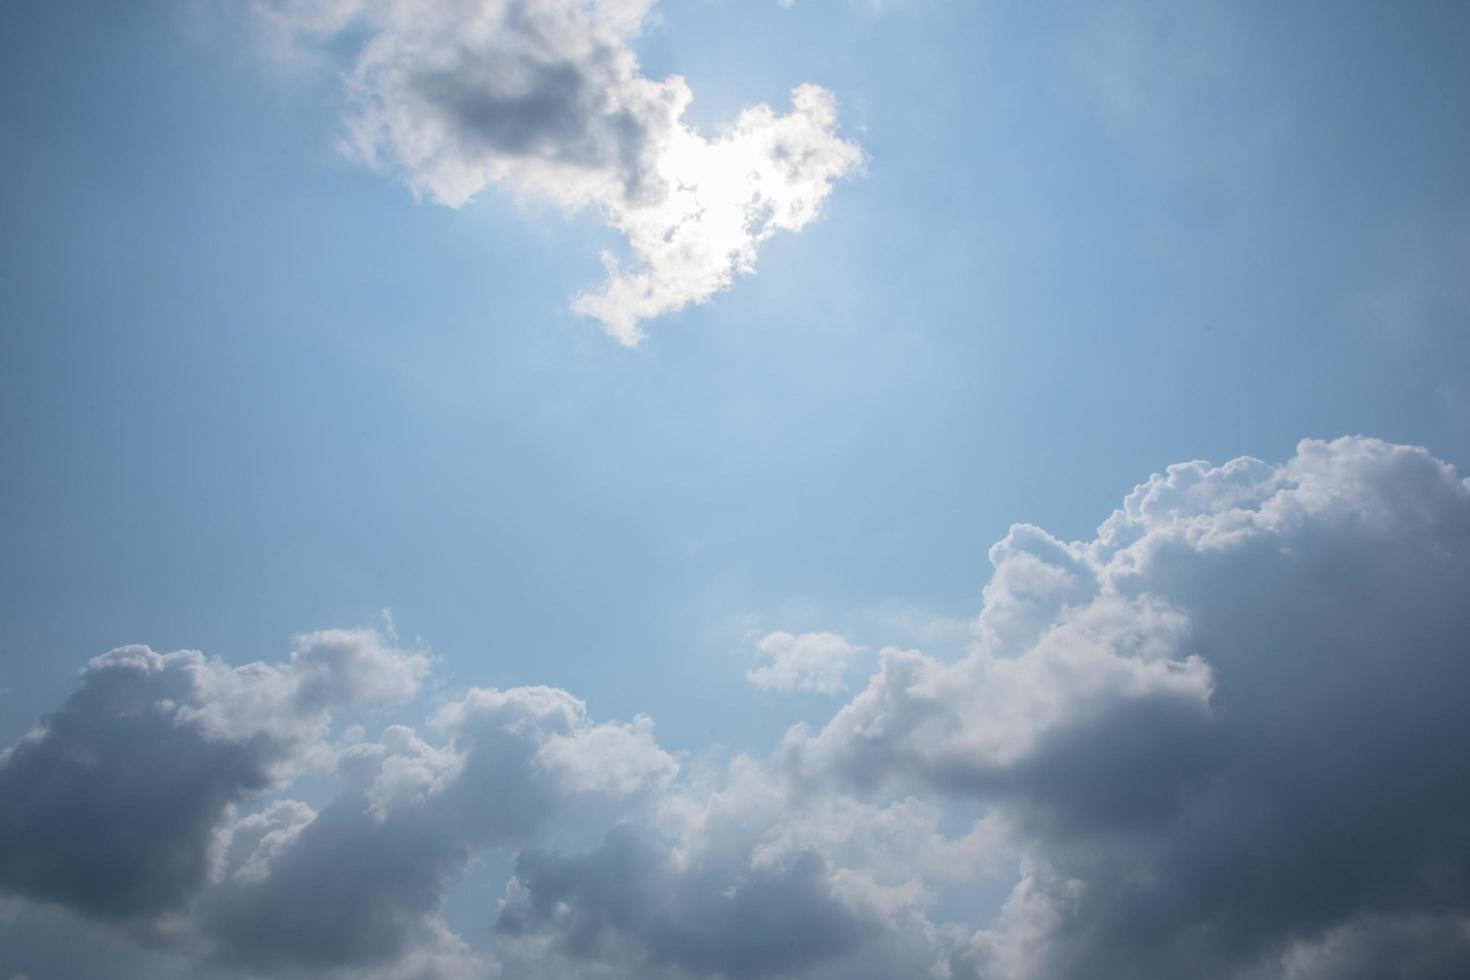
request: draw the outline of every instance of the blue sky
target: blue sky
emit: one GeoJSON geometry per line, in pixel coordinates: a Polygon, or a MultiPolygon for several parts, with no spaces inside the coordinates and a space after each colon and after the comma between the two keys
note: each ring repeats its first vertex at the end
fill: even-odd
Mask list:
{"type": "Polygon", "coordinates": [[[986,551],[1018,521],[1086,542],[1135,484],[1181,460],[1292,459],[1298,440],[1359,434],[1421,447],[1463,471],[1470,461],[1470,71],[1462,50],[1470,15],[1462,4],[976,4],[936,0],[662,1],[629,44],[650,80],[682,74],[694,96],[684,119],[712,137],[757,102],[786,113],[793,87],[812,82],[836,95],[838,133],[865,161],[836,178],[816,220],[761,242],[755,272],[683,309],[646,320],[638,346],[620,345],[570,303],[605,277],[599,253],[627,246],[597,215],[490,183],[458,209],[413,194],[392,162],[375,169],[342,152],[353,31],[285,53],[251,13],[230,4],[8,3],[0,21],[0,500],[0,743],[11,744],[68,697],[86,660],[122,644],[201,650],[235,664],[282,659],[297,634],[328,627],[386,627],[437,659],[423,696],[388,717],[416,724],[464,689],[544,684],[574,692],[598,719],[655,718],[658,744],[677,757],[770,752],[795,721],[821,727],[894,645],[960,658],[993,568],[986,551]],[[847,696],[763,691],[747,682],[761,635],[834,631],[858,648],[847,696]]]}

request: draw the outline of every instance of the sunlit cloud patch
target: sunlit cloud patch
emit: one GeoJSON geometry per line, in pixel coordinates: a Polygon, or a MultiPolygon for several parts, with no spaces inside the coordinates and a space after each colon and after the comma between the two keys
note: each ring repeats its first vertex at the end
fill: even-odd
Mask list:
{"type": "Polygon", "coordinates": [[[779,231],[799,231],[818,216],[836,181],[854,173],[863,162],[861,149],[838,133],[834,94],[814,84],[797,85],[785,113],[763,104],[748,107],[724,131],[706,137],[683,120],[694,94],[681,76],[653,80],[642,74],[632,44],[650,21],[657,0],[280,0],[258,8],[277,38],[293,46],[349,45],[354,51],[345,70],[347,109],[344,149],[353,157],[403,180],[418,196],[458,209],[492,185],[572,211],[592,208],[627,239],[628,260],[604,253],[607,281],[574,297],[573,310],[597,320],[608,334],[629,347],[644,339],[643,322],[706,300],[755,268],[761,244],[779,231]]]}

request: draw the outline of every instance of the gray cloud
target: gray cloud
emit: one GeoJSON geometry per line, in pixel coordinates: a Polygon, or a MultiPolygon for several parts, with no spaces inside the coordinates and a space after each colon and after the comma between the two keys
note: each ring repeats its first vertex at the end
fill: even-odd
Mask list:
{"type": "Polygon", "coordinates": [[[548,688],[520,688],[507,691],[475,690],[438,711],[433,725],[449,739],[443,747],[432,746],[401,725],[387,730],[382,741],[350,747],[341,757],[341,773],[350,790],[297,829],[262,862],[246,857],[202,902],[199,919],[215,964],[270,974],[396,963],[411,955],[446,944],[448,930],[436,916],[447,892],[477,853],[492,845],[522,844],[534,837],[568,802],[593,797],[629,797],[672,778],[676,763],[654,745],[648,725],[595,725],[588,720],[584,704],[564,692],[548,688]],[[588,770],[611,769],[613,778],[589,781],[588,770]]]}
{"type": "Polygon", "coordinates": [[[0,889],[26,902],[123,925],[224,976],[714,978],[1053,980],[1201,976],[1246,980],[1459,976],[1470,963],[1470,798],[1462,770],[1469,743],[1470,485],[1424,451],[1356,438],[1303,444],[1287,463],[1181,464],[1139,486],[1089,541],[1065,542],[1023,525],[997,545],[971,652],[953,662],[888,648],[868,685],[818,730],[794,728],[771,758],[683,766],[657,745],[649,719],[595,723],[580,700],[556,688],[475,689],[439,707],[424,733],[393,725],[374,740],[332,737],[329,720],[338,707],[390,705],[415,693],[428,660],[368,630],[306,634],[286,663],[233,668],[198,654],[122,648],[91,662],[72,697],[0,758],[0,889]],[[488,847],[520,852],[501,905],[482,910],[494,947],[472,951],[441,914],[449,892],[488,847]],[[279,795],[295,773],[331,765],[341,792],[319,810],[279,795]],[[1020,869],[998,914],[976,896],[1020,869]],[[576,849],[591,828],[614,828],[590,849],[576,849]],[[559,820],[579,825],[567,848],[559,820]]]}
{"type": "Polygon", "coordinates": [[[717,869],[680,869],[668,852],[625,831],[611,835],[595,852],[574,856],[529,852],[521,855],[509,898],[498,913],[497,930],[512,937],[542,932],[554,937],[556,951],[581,959],[622,962],[633,975],[646,965],[679,967],[694,975],[749,978],[791,973],[856,948],[877,923],[833,895],[825,862],[810,852],[799,853],[782,867],[756,869],[736,878],[717,869]]]}
{"type": "Polygon", "coordinates": [[[205,880],[208,846],[213,828],[228,805],[270,785],[269,767],[282,751],[271,739],[214,742],[193,726],[179,726],[168,714],[137,703],[128,678],[117,677],[121,668],[101,667],[90,672],[81,691],[45,720],[45,729],[12,749],[0,771],[0,883],[6,890],[68,905],[94,916],[122,919],[178,908],[205,880]]]}
{"type": "Polygon", "coordinates": [[[335,801],[297,832],[260,879],[228,880],[209,892],[198,915],[215,965],[274,975],[391,962],[433,938],[432,914],[438,909],[446,890],[472,857],[472,846],[455,826],[447,826],[444,813],[421,806],[375,821],[362,797],[349,796],[335,801]]]}
{"type": "Polygon", "coordinates": [[[1462,914],[1413,914],[1396,917],[1368,915],[1333,929],[1317,941],[1296,945],[1282,958],[1286,980],[1451,980],[1470,974],[1470,919],[1462,914]]]}
{"type": "Polygon", "coordinates": [[[290,662],[276,666],[257,664],[235,669],[190,650],[160,655],[144,646],[122,647],[92,661],[82,675],[78,691],[0,758],[0,889],[64,905],[103,919],[135,919],[181,908],[206,881],[213,833],[229,806],[267,789],[283,776],[322,729],[333,709],[347,702],[380,703],[412,697],[428,661],[421,655],[396,649],[375,632],[336,630],[302,636],[290,662]]]}
{"type": "Polygon", "coordinates": [[[925,882],[957,881],[975,873],[999,839],[999,829],[982,821],[960,839],[940,831],[941,811],[912,798],[880,804],[839,796],[806,796],[760,761],[738,756],[728,766],[668,789],[642,821],[617,828],[594,850],[570,854],[537,849],[522,854],[495,923],[508,971],[526,977],[604,976],[653,978],[794,976],[856,980],[929,975],[952,938],[928,919],[933,896],[925,882]]]}
{"type": "Polygon", "coordinates": [[[861,788],[919,784],[990,801],[1010,816],[1029,864],[1004,916],[955,961],[983,977],[1223,976],[1272,964],[1265,975],[1288,975],[1285,956],[1367,917],[1391,920],[1470,911],[1470,798],[1459,764],[1470,744],[1470,665],[1465,658],[1470,627],[1470,487],[1427,453],[1361,438],[1305,443],[1287,464],[1182,465],[1140,487],[1089,543],[1037,543],[1034,529],[1021,529],[995,554],[1000,565],[980,621],[983,643],[960,664],[892,653],[883,673],[820,733],[792,732],[787,752],[804,779],[836,778],[861,788]]]}

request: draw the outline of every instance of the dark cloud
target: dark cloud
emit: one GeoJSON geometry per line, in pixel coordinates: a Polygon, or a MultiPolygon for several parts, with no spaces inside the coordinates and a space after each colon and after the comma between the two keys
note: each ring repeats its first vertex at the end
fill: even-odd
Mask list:
{"type": "Polygon", "coordinates": [[[1293,948],[1285,958],[1284,970],[1287,980],[1453,980],[1470,975],[1470,918],[1454,914],[1393,916],[1368,916],[1332,930],[1321,940],[1293,948]]]}
{"type": "Polygon", "coordinates": [[[1042,554],[1056,574],[997,575],[1006,596],[987,593],[987,610],[1042,609],[1046,619],[1029,648],[991,653],[983,646],[963,665],[903,660],[816,737],[796,733],[794,757],[872,787],[884,779],[987,799],[1010,815],[1031,864],[1004,918],[957,961],[984,977],[1227,976],[1269,964],[1282,977],[1288,952],[1369,916],[1388,921],[1470,911],[1470,791],[1461,762],[1470,751],[1470,490],[1450,469],[1419,450],[1349,439],[1303,444],[1296,458],[1276,470],[1248,461],[1217,469],[1189,463],[1141,487],[1092,543],[1055,548],[1002,548],[1000,562],[1042,554]],[[994,719],[998,691],[1035,709],[994,719]],[[1078,561],[1092,566],[1098,585],[1078,593],[1078,561]],[[1193,672],[1205,684],[1169,684],[1193,672]]]}
{"type": "Polygon", "coordinates": [[[188,650],[162,655],[142,646],[120,648],[93,660],[67,702],[0,758],[0,890],[60,904],[100,919],[142,919],[182,908],[208,878],[211,845],[229,807],[269,788],[320,733],[332,709],[344,703],[380,704],[411,697],[427,661],[419,654],[397,650],[372,630],[335,630],[301,636],[288,664],[255,664],[236,669],[188,650]]]}
{"type": "Polygon", "coordinates": [[[207,896],[200,911],[201,928],[213,945],[212,959],[217,966],[246,968],[253,973],[307,972],[395,960],[429,932],[427,918],[437,910],[448,887],[474,854],[470,843],[454,827],[446,826],[443,814],[419,805],[385,819],[374,819],[365,797],[349,796],[333,802],[303,828],[260,880],[222,883],[207,896]]]}
{"type": "Polygon", "coordinates": [[[1098,736],[1094,756],[1106,767],[1126,766],[1129,795],[1169,801],[1119,825],[1087,798],[1057,801],[1053,781],[1041,780],[1034,795],[1064,813],[1069,826],[1040,840],[1056,869],[1091,886],[1073,910],[1078,928],[1058,932],[1078,977],[1109,961],[1137,976],[1172,976],[1185,969],[1221,973],[1365,915],[1400,916],[1470,908],[1470,792],[1461,763],[1470,745],[1470,608],[1464,601],[1470,577],[1470,492],[1453,474],[1425,455],[1374,443],[1308,444],[1261,507],[1262,526],[1206,546],[1174,523],[1140,541],[1138,569],[1120,576],[1119,588],[1164,594],[1191,619],[1190,646],[1215,668],[1210,721],[1200,737],[1098,736]]]}
{"type": "Polygon", "coordinates": [[[269,767],[281,756],[282,744],[264,734],[242,739],[214,739],[196,725],[179,723],[173,712],[157,705],[157,698],[189,694],[170,678],[153,676],[129,660],[117,659],[93,667],[83,677],[82,686],[61,709],[44,717],[40,728],[14,747],[0,768],[0,889],[71,907],[87,915],[110,919],[139,918],[182,907],[206,879],[209,841],[227,806],[270,785],[269,767]]]}
{"type": "Polygon", "coordinates": [[[625,831],[611,834],[595,852],[572,856],[532,852],[521,855],[509,899],[497,918],[497,931],[508,936],[551,934],[557,951],[575,958],[608,961],[628,960],[627,969],[636,974],[640,965],[675,966],[697,976],[749,978],[791,974],[854,949],[875,929],[877,922],[833,896],[824,862],[812,852],[799,853],[777,868],[752,868],[737,876],[717,868],[682,869],[665,849],[625,831]]]}
{"type": "Polygon", "coordinates": [[[382,742],[355,746],[342,756],[343,778],[356,789],[337,799],[259,862],[245,860],[203,899],[198,919],[216,965],[272,975],[395,962],[440,941],[445,931],[437,915],[448,891],[478,852],[489,846],[523,844],[534,837],[583,786],[575,757],[620,771],[617,784],[596,788],[630,792],[638,778],[661,779],[673,763],[648,740],[608,737],[628,728],[588,723],[582,703],[550,687],[504,691],[475,690],[440,711],[435,725],[450,737],[443,748],[430,745],[402,726],[388,730],[382,742]],[[554,763],[544,766],[549,745],[554,763]]]}

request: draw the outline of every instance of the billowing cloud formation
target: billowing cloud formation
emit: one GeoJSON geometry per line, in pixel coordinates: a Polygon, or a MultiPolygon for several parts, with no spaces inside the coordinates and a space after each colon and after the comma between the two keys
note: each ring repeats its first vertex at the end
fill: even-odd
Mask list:
{"type": "Polygon", "coordinates": [[[413,693],[426,663],[368,631],[331,631],[303,637],[288,664],[232,669],[196,654],[125,648],[94,660],[69,701],[0,759],[0,890],[107,922],[171,924],[153,935],[224,976],[724,978],[1051,980],[1103,976],[1305,980],[1351,977],[1451,978],[1470,972],[1470,790],[1462,776],[1470,739],[1470,485],[1424,451],[1359,438],[1303,443],[1288,463],[1181,464],[1139,486],[1089,541],[1067,542],[1019,525],[997,546],[972,649],[955,662],[890,648],[866,687],[819,729],[794,728],[770,758],[681,764],[656,744],[651,722],[595,723],[577,698],[556,689],[473,690],[438,707],[424,733],[391,725],[375,741],[334,737],[330,714],[345,703],[389,704],[413,693]],[[494,941],[476,948],[450,930],[442,906],[479,853],[498,846],[519,855],[499,903],[480,910],[494,941]],[[332,764],[341,792],[319,809],[276,792],[295,769],[332,764]]]}
{"type": "Polygon", "coordinates": [[[757,654],[772,661],[749,672],[746,677],[758,687],[780,691],[810,691],[829,694],[839,693],[844,688],[844,679],[859,649],[837,634],[826,632],[807,633],[796,635],[783,631],[776,631],[761,638],[756,645],[757,654]]]}
{"type": "MultiPolygon", "coordinates": [[[[199,917],[216,963],[272,974],[293,970],[394,963],[445,942],[447,931],[436,915],[445,894],[476,853],[490,845],[525,842],[568,801],[589,793],[624,798],[672,779],[677,764],[654,744],[646,723],[628,727],[591,724],[582,702],[555,688],[522,688],[505,691],[476,689],[437,712],[432,726],[448,739],[444,747],[431,746],[402,725],[389,728],[380,742],[351,746],[338,763],[348,792],[308,820],[297,807],[283,816],[281,835],[262,853],[264,842],[240,850],[240,860],[202,902],[199,917]]],[[[261,836],[245,819],[227,832],[232,840],[244,831],[261,836]]]]}
{"type": "Polygon", "coordinates": [[[122,647],[90,661],[72,698],[0,757],[0,889],[62,904],[99,919],[135,919],[178,909],[205,883],[213,834],[230,807],[289,776],[323,731],[333,710],[349,704],[384,706],[412,698],[429,663],[424,655],[395,648],[379,633],[367,630],[330,630],[301,636],[289,662],[280,665],[252,664],[237,669],[193,651],[159,654],[144,646],[122,647]]]}
{"type": "Polygon", "coordinates": [[[957,977],[1328,976],[1344,948],[1418,935],[1444,944],[1426,958],[1470,967],[1470,795],[1460,761],[1470,745],[1470,609],[1470,487],[1426,452],[1364,439],[1302,443],[1294,460],[1274,468],[1253,460],[1176,466],[1139,487],[1089,542],[1066,544],[1021,526],[991,552],[997,567],[978,625],[983,641],[965,660],[945,665],[914,653],[890,652],[869,687],[819,732],[793,731],[787,755],[802,778],[870,790],[887,785],[989,800],[1020,832],[1025,871],[1002,916],[951,963],[957,977]]]}
{"type": "Polygon", "coordinates": [[[810,84],[794,89],[792,110],[781,116],[764,104],[749,108],[720,136],[708,140],[681,120],[693,94],[678,75],[657,81],[642,76],[632,45],[656,0],[284,0],[263,9],[268,22],[294,41],[360,39],[348,77],[350,153],[375,166],[401,176],[416,193],[457,208],[494,183],[571,210],[595,206],[627,239],[635,262],[626,270],[607,254],[608,281],[598,290],[578,296],[572,305],[627,346],[642,340],[641,321],[706,300],[740,274],[753,272],[759,244],[779,230],[797,231],[817,215],[834,182],[859,166],[862,152],[836,134],[836,108],[831,93],[810,84]]]}
{"type": "Polygon", "coordinates": [[[911,798],[876,804],[837,795],[809,795],[760,762],[739,756],[725,769],[670,788],[636,828],[620,827],[590,852],[569,854],[532,850],[522,854],[495,923],[506,961],[519,976],[726,977],[810,976],[873,979],[916,974],[935,962],[934,932],[924,914],[933,899],[925,880],[945,882],[974,873],[998,839],[998,828],[982,821],[962,837],[949,838],[940,831],[941,809],[911,798]]]}

